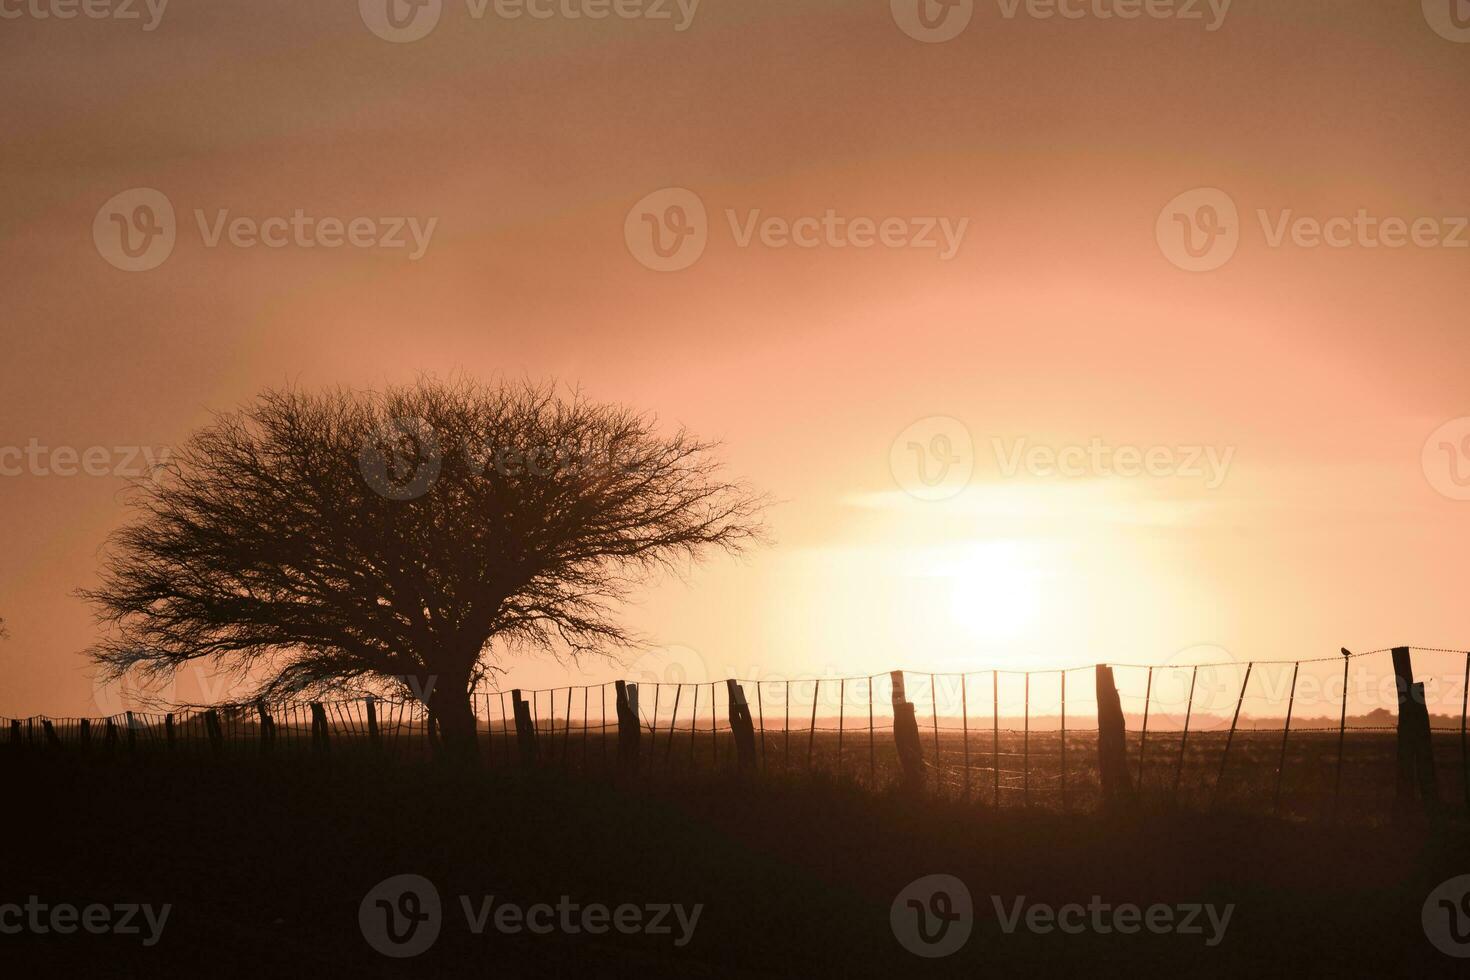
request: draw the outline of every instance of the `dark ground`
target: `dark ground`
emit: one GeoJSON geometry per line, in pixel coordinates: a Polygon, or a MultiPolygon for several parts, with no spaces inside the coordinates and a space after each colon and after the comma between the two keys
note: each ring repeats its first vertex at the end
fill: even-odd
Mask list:
{"type": "Polygon", "coordinates": [[[1126,820],[908,798],[896,792],[873,794],[826,780],[740,782],[732,776],[618,786],[591,779],[524,779],[513,773],[467,773],[429,764],[371,767],[362,759],[260,761],[148,756],[132,761],[22,752],[0,753],[7,845],[0,866],[0,902],[173,903],[160,943],[145,949],[136,935],[0,935],[0,959],[8,976],[546,976],[1168,976],[1405,976],[1462,975],[1466,961],[1448,958],[1428,944],[1419,920],[1426,895],[1445,878],[1470,872],[1470,832],[1462,822],[1441,829],[1350,826],[1152,812],[1126,820]],[[704,903],[692,942],[680,950],[668,936],[473,935],[465,926],[459,894],[520,902],[704,903]],[[1202,936],[1001,933],[990,899],[1086,903],[1095,894],[1110,903],[1207,902],[1237,905],[1222,943],[1209,949],[1202,936]],[[430,878],[444,900],[444,927],[434,947],[412,960],[390,960],[369,948],[358,925],[358,904],[380,879],[408,871],[430,878]],[[910,880],[936,872],[958,876],[974,895],[977,925],[966,947],[945,959],[920,959],[901,948],[889,924],[890,902],[910,880]]]}

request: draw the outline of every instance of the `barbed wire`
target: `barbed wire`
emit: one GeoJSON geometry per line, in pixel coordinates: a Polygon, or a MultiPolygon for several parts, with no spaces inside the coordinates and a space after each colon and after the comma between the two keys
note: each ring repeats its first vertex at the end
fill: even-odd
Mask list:
{"type": "MultiPolygon", "coordinates": [[[[1391,653],[1394,647],[1335,656],[1281,660],[1217,661],[1194,664],[1149,664],[1106,662],[1059,668],[1018,669],[998,667],[965,671],[933,671],[904,668],[862,675],[767,678],[734,677],[703,681],[676,681],[628,682],[650,687],[717,687],[729,680],[744,685],[794,685],[868,682],[896,673],[919,678],[937,679],[1006,676],[1048,676],[1092,670],[1099,666],[1129,669],[1178,670],[1230,667],[1295,665],[1338,662],[1391,653]]],[[[616,680],[536,688],[491,688],[474,692],[475,697],[503,694],[515,689],[530,697],[609,688],[616,680]]],[[[370,700],[387,707],[428,708],[421,699],[372,696],[320,698],[315,703],[332,710],[370,700]]],[[[137,717],[164,717],[168,711],[124,711],[109,715],[89,716],[51,716],[42,714],[20,717],[0,716],[0,722],[39,720],[66,722],[121,720],[131,714],[137,717]]],[[[256,703],[231,703],[217,705],[189,704],[178,705],[172,713],[195,717],[211,710],[246,711],[256,710],[256,703]]],[[[1410,646],[1413,652],[1455,654],[1470,657],[1470,649],[1410,646]]],[[[261,702],[269,710],[283,710],[312,703],[308,701],[277,700],[261,702]]],[[[1253,698],[1270,697],[1265,695],[1249,695],[1253,698]]]]}

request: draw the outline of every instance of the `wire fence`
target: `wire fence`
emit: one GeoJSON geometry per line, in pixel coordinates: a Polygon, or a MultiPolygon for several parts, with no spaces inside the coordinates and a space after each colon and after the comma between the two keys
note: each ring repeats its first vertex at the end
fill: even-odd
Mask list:
{"type": "MultiPolygon", "coordinates": [[[[895,731],[895,687],[919,723],[924,783],[931,792],[975,799],[983,804],[1088,809],[1102,804],[1095,666],[1048,670],[941,673],[907,671],[855,676],[698,682],[649,678],[527,690],[483,690],[471,695],[480,759],[486,766],[534,766],[556,773],[627,773],[617,687],[638,732],[634,772],[648,778],[737,770],[838,779],[878,788],[902,781],[903,767],[895,731]],[[754,738],[743,758],[736,718],[746,716],[754,738]],[[525,725],[516,724],[516,699],[524,703],[525,725]]],[[[1398,732],[1403,682],[1385,649],[1363,654],[1302,660],[1111,666],[1124,715],[1129,776],[1141,797],[1190,806],[1236,805],[1305,814],[1327,811],[1382,812],[1394,806],[1401,762],[1398,732]]],[[[351,699],[182,708],[171,713],[127,712],[96,718],[34,716],[0,720],[16,748],[278,754],[371,751],[397,761],[433,757],[443,749],[443,727],[428,706],[418,699],[351,699]]],[[[1466,746],[1470,651],[1411,647],[1428,717],[1439,794],[1470,806],[1470,749],[1466,746]]]]}

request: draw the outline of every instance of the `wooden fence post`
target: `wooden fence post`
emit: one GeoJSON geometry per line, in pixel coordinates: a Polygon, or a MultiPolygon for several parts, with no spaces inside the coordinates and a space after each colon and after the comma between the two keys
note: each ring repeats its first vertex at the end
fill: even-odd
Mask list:
{"type": "Polygon", "coordinates": [[[1125,722],[1111,667],[1100,664],[1096,666],[1096,681],[1099,734],[1098,738],[1099,766],[1104,806],[1111,808],[1121,805],[1131,805],[1134,799],[1134,792],[1126,756],[1126,739],[1125,722]]]}
{"type": "Polygon", "coordinates": [[[1467,746],[1467,719],[1470,719],[1470,653],[1467,653],[1464,680],[1462,686],[1462,720],[1460,732],[1460,740],[1462,768],[1462,783],[1467,811],[1470,810],[1470,746],[1467,746]]]}
{"type": "Polygon", "coordinates": [[[170,749],[175,748],[177,732],[176,734],[175,717],[173,713],[168,713],[165,718],[165,738],[166,746],[170,749]]]}
{"type": "Polygon", "coordinates": [[[756,761],[755,736],[753,720],[741,685],[730,678],[727,682],[730,721],[737,752],[738,766],[743,770],[753,770],[756,761]]]}
{"type": "Polygon", "coordinates": [[[275,723],[263,701],[258,701],[256,705],[259,720],[260,736],[260,743],[262,752],[269,752],[275,743],[275,723]]]}
{"type": "Polygon", "coordinates": [[[113,718],[109,716],[105,721],[105,725],[104,744],[109,752],[115,749],[118,740],[117,727],[113,718]]]}
{"type": "Polygon", "coordinates": [[[131,751],[136,748],[137,723],[133,712],[128,710],[125,714],[127,737],[127,748],[131,751]]]}
{"type": "Polygon", "coordinates": [[[618,760],[619,772],[630,775],[637,773],[640,753],[641,725],[638,707],[638,684],[615,681],[616,703],[619,731],[618,760]]]}
{"type": "Polygon", "coordinates": [[[91,724],[89,719],[82,718],[79,724],[80,745],[84,749],[89,747],[91,739],[91,724]]]}
{"type": "Polygon", "coordinates": [[[906,786],[916,789],[922,788],[924,781],[923,756],[916,718],[915,705],[907,701],[905,696],[904,675],[903,671],[893,671],[891,675],[895,741],[903,773],[903,781],[906,786]]]}
{"type": "Polygon", "coordinates": [[[1392,650],[1398,698],[1397,746],[1398,750],[1397,797],[1401,812],[1418,795],[1425,814],[1432,815],[1437,812],[1439,802],[1436,772],[1434,768],[1430,725],[1423,683],[1414,683],[1410,648],[1399,647],[1392,650]]]}
{"type": "Polygon", "coordinates": [[[534,766],[538,760],[538,749],[534,722],[529,704],[522,697],[520,689],[513,689],[511,694],[519,757],[522,765],[527,767],[534,766]]]}
{"type": "Polygon", "coordinates": [[[42,723],[46,743],[49,747],[58,748],[63,746],[56,732],[52,721],[48,719],[44,719],[42,723]]]}
{"type": "Polygon", "coordinates": [[[205,725],[212,752],[216,755],[223,753],[224,739],[219,717],[218,710],[211,709],[204,714],[205,725]]]}
{"type": "Polygon", "coordinates": [[[324,752],[329,749],[329,729],[324,706],[319,702],[310,702],[311,724],[311,742],[313,749],[324,752]]]}
{"type": "Polygon", "coordinates": [[[23,725],[19,719],[12,719],[10,727],[10,745],[18,749],[23,743],[23,725]]]}
{"type": "Polygon", "coordinates": [[[375,697],[369,695],[365,700],[365,709],[367,732],[370,748],[375,752],[381,750],[381,738],[377,714],[375,697]]]}

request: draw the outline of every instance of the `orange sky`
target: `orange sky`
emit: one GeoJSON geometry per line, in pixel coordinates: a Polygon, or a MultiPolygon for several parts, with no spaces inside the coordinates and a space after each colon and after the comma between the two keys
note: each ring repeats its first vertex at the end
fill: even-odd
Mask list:
{"type": "MultiPolygon", "coordinates": [[[[1470,414],[1469,248],[1460,247],[1270,246],[1281,215],[1448,220],[1470,214],[1470,45],[1437,35],[1417,1],[1235,2],[1217,31],[1183,19],[1036,18],[977,1],[969,27],[944,44],[906,37],[884,0],[702,1],[686,31],[660,20],[480,19],[448,0],[432,33],[409,44],[374,37],[353,2],[231,4],[174,0],[151,32],[132,21],[0,20],[0,173],[5,356],[0,362],[0,447],[167,446],[269,384],[372,386],[429,372],[559,378],[725,440],[731,468],[781,501],[769,514],[775,543],[742,562],[718,561],[644,595],[628,616],[658,643],[693,650],[713,675],[863,674],[898,666],[940,670],[1165,661],[1205,644],[1241,659],[1333,655],[1338,646],[1464,645],[1463,583],[1470,505],[1440,492],[1420,456],[1439,425],[1470,414]],[[266,219],[300,209],[310,216],[436,219],[427,249],[209,247],[194,212],[266,219]],[[764,216],[969,220],[958,249],[775,247],[736,234],[755,208],[764,216]],[[1005,473],[1014,446],[1110,447],[1209,447],[1230,460],[1219,481],[1185,475],[1005,473]],[[139,186],[161,191],[177,213],[176,247],[157,269],[133,273],[110,266],[93,242],[94,217],[114,194],[139,186]],[[705,252],[686,270],[656,273],[633,257],[623,231],[636,202],[670,186],[691,190],[708,212],[705,252]],[[1164,205],[1193,188],[1220,188],[1238,209],[1238,248],[1219,269],[1183,271],[1155,235],[1164,205]],[[916,421],[952,418],[970,437],[970,478],[943,500],[925,500],[901,471],[916,421]]],[[[99,545],[122,518],[118,477],[42,474],[0,475],[0,609],[12,636],[0,645],[0,714],[96,712],[83,649],[94,628],[74,589],[94,582],[99,545]]],[[[561,666],[519,663],[511,679],[528,687],[566,679],[561,666]]]]}

